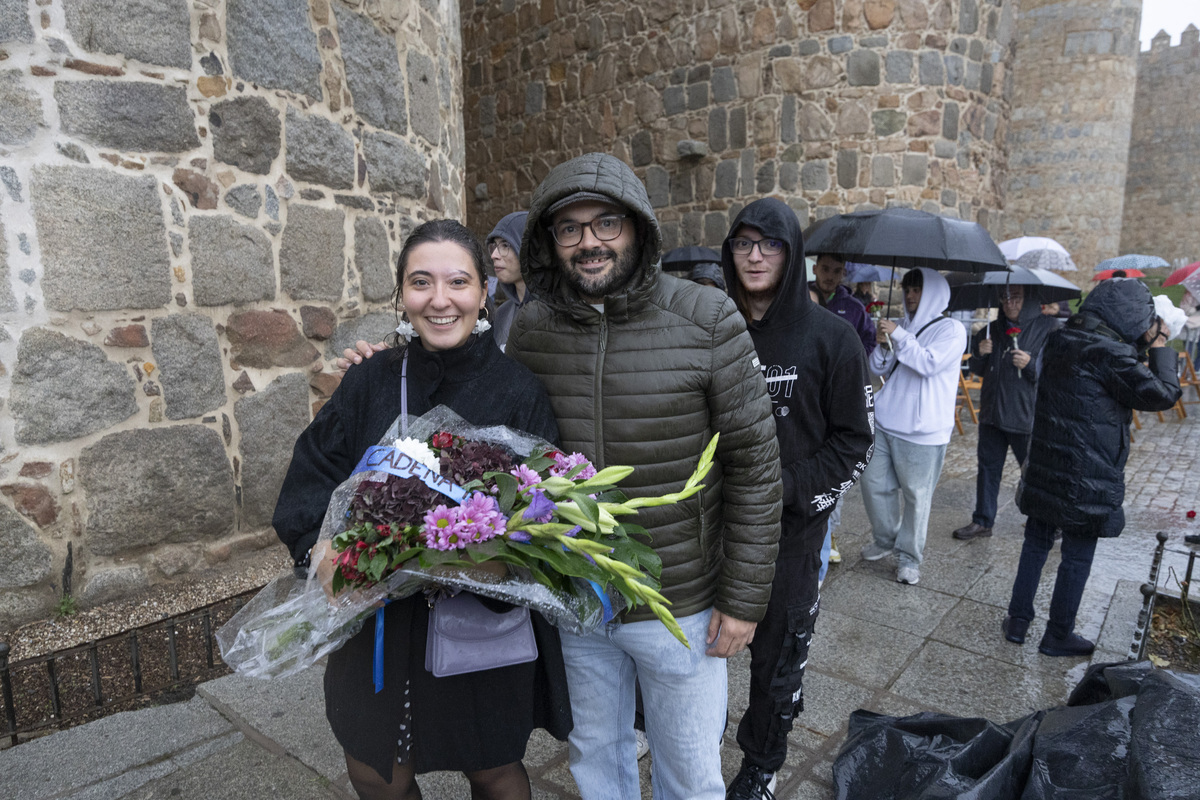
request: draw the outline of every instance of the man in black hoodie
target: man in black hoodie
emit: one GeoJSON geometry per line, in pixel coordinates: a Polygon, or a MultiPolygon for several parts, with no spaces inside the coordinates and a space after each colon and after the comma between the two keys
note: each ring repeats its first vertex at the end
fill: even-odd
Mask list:
{"type": "Polygon", "coordinates": [[[786,758],[787,738],[796,714],[803,710],[802,682],[819,603],[818,572],[827,519],[838,498],[857,480],[869,461],[873,446],[872,392],[863,347],[853,327],[812,301],[805,281],[803,240],[799,221],[788,205],[771,197],[752,202],[738,215],[723,246],[722,261],[728,287],[746,321],[772,398],[783,473],[784,501],[781,539],[770,601],[751,644],[751,682],[749,707],[738,728],[737,741],[744,754],[741,770],[729,788],[727,798],[773,798],[774,774],[786,758]]]}

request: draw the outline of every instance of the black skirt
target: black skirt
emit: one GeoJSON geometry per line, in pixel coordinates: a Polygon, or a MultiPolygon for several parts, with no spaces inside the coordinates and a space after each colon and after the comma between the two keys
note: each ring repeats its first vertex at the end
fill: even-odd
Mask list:
{"type": "Polygon", "coordinates": [[[329,656],[324,681],[327,718],[338,742],[349,756],[372,767],[389,782],[393,763],[412,763],[416,773],[489,769],[522,760],[532,729],[543,728],[558,740],[565,740],[572,727],[567,688],[558,630],[536,612],[531,613],[539,657],[533,662],[437,679],[424,668],[429,607],[422,593],[387,605],[384,630],[384,689],[376,695],[373,682],[374,616],[370,616],[359,633],[329,656]]]}

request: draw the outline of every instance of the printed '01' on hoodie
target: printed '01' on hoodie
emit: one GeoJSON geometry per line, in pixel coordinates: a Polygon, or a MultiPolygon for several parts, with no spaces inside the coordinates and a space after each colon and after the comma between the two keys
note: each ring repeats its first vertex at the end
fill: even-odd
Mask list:
{"type": "MultiPolygon", "coordinates": [[[[856,481],[866,467],[873,449],[872,393],[863,347],[853,327],[811,300],[804,274],[804,247],[800,223],[792,209],[775,198],[763,198],[745,207],[731,226],[730,237],[745,225],[767,237],[785,242],[784,271],[773,300],[761,320],[746,320],[771,396],[783,470],[784,504],[780,557],[820,548],[824,535],[824,523],[838,498],[856,481]]],[[[739,283],[728,240],[722,247],[722,264],[731,295],[736,299],[739,283]]]]}

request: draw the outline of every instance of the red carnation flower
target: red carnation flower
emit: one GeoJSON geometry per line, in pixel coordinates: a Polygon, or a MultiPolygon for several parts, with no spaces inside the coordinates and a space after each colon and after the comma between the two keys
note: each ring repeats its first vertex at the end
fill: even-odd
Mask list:
{"type": "Polygon", "coordinates": [[[1022,332],[1021,328],[1013,326],[1014,327],[1010,327],[1006,330],[1006,334],[1011,337],[1017,336],[1022,332]]]}
{"type": "Polygon", "coordinates": [[[1190,519],[1195,519],[1196,517],[1196,511],[1194,510],[1189,510],[1186,514],[1187,518],[1190,519]]]}
{"type": "Polygon", "coordinates": [[[453,436],[448,432],[443,431],[434,434],[432,438],[432,446],[436,448],[447,448],[451,446],[453,442],[453,436]]]}

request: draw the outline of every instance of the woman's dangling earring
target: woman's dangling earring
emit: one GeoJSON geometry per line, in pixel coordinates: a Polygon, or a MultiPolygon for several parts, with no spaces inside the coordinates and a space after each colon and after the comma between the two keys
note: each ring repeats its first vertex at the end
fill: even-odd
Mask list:
{"type": "Polygon", "coordinates": [[[399,323],[395,330],[399,337],[407,343],[413,339],[418,338],[416,330],[408,319],[407,319],[406,311],[401,313],[401,318],[399,323]]]}
{"type": "Polygon", "coordinates": [[[478,318],[472,329],[472,333],[478,335],[490,330],[492,326],[488,320],[488,312],[485,305],[481,310],[481,314],[478,318]]]}

